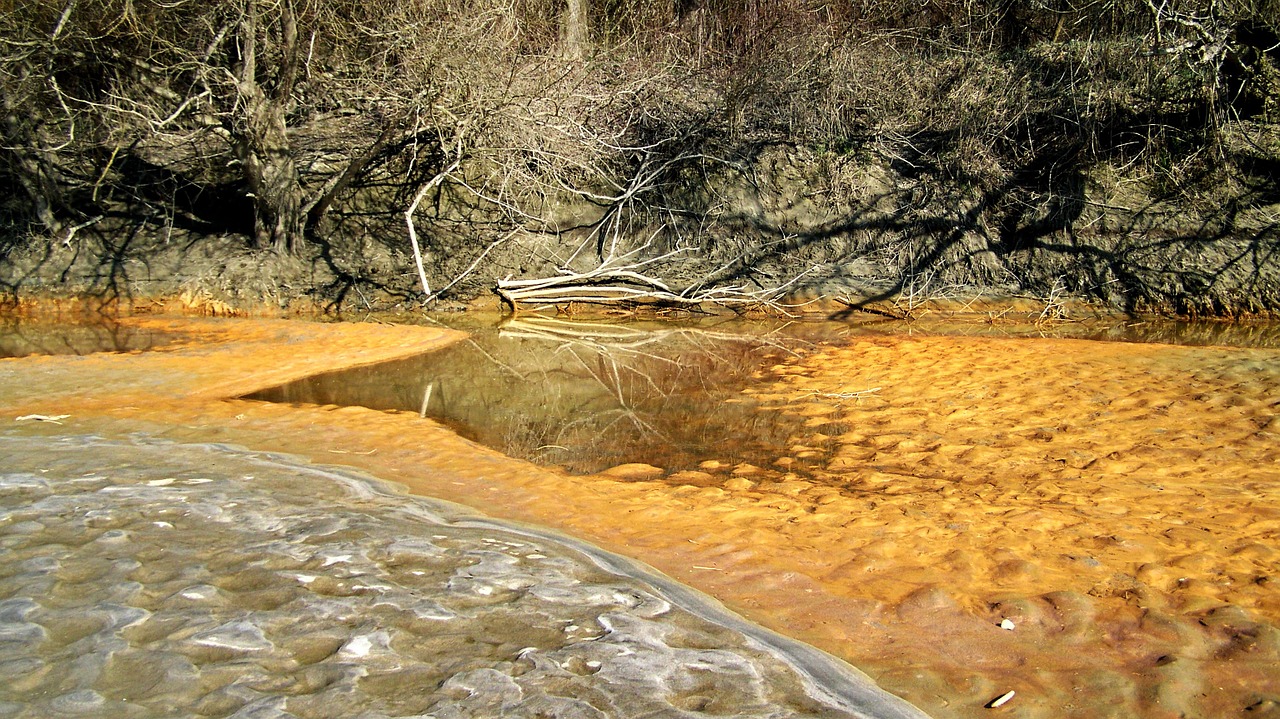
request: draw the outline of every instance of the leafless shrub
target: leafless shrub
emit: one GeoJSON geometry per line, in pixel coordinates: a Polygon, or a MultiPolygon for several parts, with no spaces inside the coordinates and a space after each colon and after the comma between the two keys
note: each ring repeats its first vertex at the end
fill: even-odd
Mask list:
{"type": "MultiPolygon", "coordinates": [[[[16,224],[33,223],[53,247],[143,222],[168,238],[174,231],[241,233],[262,249],[318,253],[338,273],[347,272],[325,239],[331,234],[356,235],[415,261],[408,277],[428,296],[514,279],[592,276],[623,256],[675,293],[777,289],[821,262],[866,249],[854,235],[958,250],[938,253],[935,282],[948,284],[974,236],[1015,238],[1075,231],[1089,173],[1101,166],[1144,180],[1154,195],[1221,207],[1233,183],[1255,187],[1280,157],[1270,132],[1280,111],[1277,0],[1171,0],[1139,6],[1113,0],[1085,3],[984,0],[809,2],[506,0],[491,3],[275,1],[21,0],[0,7],[0,82],[5,112],[0,186],[24,197],[10,209],[16,224]],[[814,153],[838,171],[847,158],[890,166],[903,185],[864,199],[853,181],[831,183],[832,206],[863,213],[841,232],[771,225],[739,207],[723,186],[755,182],[755,161],[777,147],[814,153]],[[875,203],[897,203],[890,218],[875,203]]],[[[929,266],[888,261],[912,298],[929,266]]]]}

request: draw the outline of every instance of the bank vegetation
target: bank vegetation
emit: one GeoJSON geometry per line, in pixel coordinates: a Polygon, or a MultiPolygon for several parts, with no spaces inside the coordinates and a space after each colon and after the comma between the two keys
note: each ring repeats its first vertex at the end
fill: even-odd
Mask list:
{"type": "Polygon", "coordinates": [[[182,295],[193,305],[375,307],[457,303],[497,291],[513,307],[580,302],[879,312],[909,316],[928,303],[972,304],[1030,297],[1051,310],[1066,296],[1121,310],[1202,315],[1276,314],[1280,303],[1280,0],[912,0],[476,0],[224,0],[1,0],[0,5],[0,96],[4,105],[0,159],[0,280],[11,298],[33,293],[85,295],[122,303],[182,295]]]}

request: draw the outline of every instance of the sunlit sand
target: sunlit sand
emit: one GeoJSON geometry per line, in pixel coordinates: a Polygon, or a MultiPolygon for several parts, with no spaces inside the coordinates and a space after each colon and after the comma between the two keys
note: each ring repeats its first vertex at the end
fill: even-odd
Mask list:
{"type": "MultiPolygon", "coordinates": [[[[231,396],[347,363],[368,363],[438,346],[444,335],[417,328],[148,320],[158,328],[200,331],[207,342],[139,355],[31,358],[1,365],[6,413],[72,414],[73,431],[117,436],[139,431],[181,440],[225,441],[359,467],[425,494],[462,502],[489,514],[547,525],[641,560],[720,599],[749,618],[848,660],[936,717],[976,716],[998,711],[1018,716],[1266,716],[1280,710],[1280,601],[1275,590],[1280,526],[1280,351],[973,337],[862,337],[845,346],[826,346],[765,369],[743,397],[771,411],[801,415],[810,429],[764,467],[718,463],[657,477],[575,476],[504,457],[413,414],[226,401],[231,396]],[[983,708],[1011,691],[1016,694],[998,709],[983,708]]],[[[28,432],[70,431],[33,424],[28,432]]]]}

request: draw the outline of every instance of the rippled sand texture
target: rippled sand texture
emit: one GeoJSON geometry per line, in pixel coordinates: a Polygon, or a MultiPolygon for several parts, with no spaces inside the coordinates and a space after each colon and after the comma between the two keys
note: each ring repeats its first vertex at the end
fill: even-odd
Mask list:
{"type": "Polygon", "coordinates": [[[870,626],[885,620],[919,627],[941,644],[929,650],[913,646],[896,659],[902,669],[880,675],[890,685],[919,683],[921,650],[942,683],[987,683],[992,691],[1015,689],[1049,699],[1041,715],[1113,716],[1275,716],[1280,695],[1280,354],[1275,351],[1172,347],[1056,340],[901,337],[860,340],[772,368],[773,382],[752,394],[780,410],[806,416],[818,437],[798,438],[793,454],[819,466],[808,477],[776,475],[748,490],[766,504],[780,493],[791,494],[807,528],[783,533],[813,548],[809,576],[857,603],[870,626]],[[1013,630],[993,628],[1007,618],[1013,630]]]}
{"type": "Polygon", "coordinates": [[[869,694],[864,682],[833,663],[817,662],[822,687],[797,672],[761,642],[674,605],[657,586],[609,571],[572,547],[539,533],[505,528],[486,520],[449,517],[449,508],[385,491],[345,475],[211,446],[0,437],[5,463],[0,478],[0,713],[7,717],[96,716],[377,717],[427,714],[436,717],[589,717],[692,716],[731,713],[736,716],[923,717],[887,696],[869,694]]]}
{"type": "Polygon", "coordinates": [[[61,426],[29,422],[8,425],[29,435],[94,434],[122,438],[141,432],[188,442],[222,441],[352,465],[421,493],[467,504],[488,514],[549,526],[643,561],[718,598],[758,622],[848,660],[937,719],[1006,716],[1052,718],[1280,717],[1280,661],[1276,625],[1277,543],[1280,352],[1072,341],[931,337],[850,338],[848,346],[826,346],[762,373],[753,398],[767,400],[769,412],[802,412],[811,427],[774,460],[753,468],[727,462],[646,479],[568,475],[504,457],[413,413],[244,402],[224,399],[322,371],[402,357],[442,345],[442,331],[379,325],[157,318],[129,320],[130,324],[200,340],[142,354],[0,360],[0,421],[33,413],[72,415],[61,426]],[[1017,695],[997,710],[983,706],[1012,689],[1017,695]],[[860,400],[851,393],[879,387],[860,400]]]}

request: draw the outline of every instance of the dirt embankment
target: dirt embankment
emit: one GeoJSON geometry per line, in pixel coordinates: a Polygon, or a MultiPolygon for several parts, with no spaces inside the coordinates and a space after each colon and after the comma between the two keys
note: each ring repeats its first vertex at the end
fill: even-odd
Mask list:
{"type": "Polygon", "coordinates": [[[1115,2],[1064,7],[993,0],[925,4],[901,0],[831,4],[784,0],[764,5],[708,2],[583,4],[539,3],[461,9],[445,0],[407,4],[272,6],[252,31],[226,25],[223,6],[155,5],[141,22],[129,3],[66,11],[62,3],[40,0],[20,13],[0,13],[0,30],[24,51],[0,58],[0,96],[6,100],[0,203],[0,293],[58,294],[126,304],[185,296],[184,305],[212,312],[410,306],[426,298],[455,303],[489,295],[500,280],[579,276],[596,297],[604,292],[759,301],[815,300],[813,312],[869,311],[909,318],[929,308],[1030,300],[1054,314],[1072,297],[1123,311],[1205,316],[1274,315],[1279,310],[1280,32],[1274,0],[1119,11],[1115,2]]]}
{"type": "MultiPolygon", "coordinates": [[[[890,162],[864,158],[832,158],[800,148],[778,146],[757,156],[751,165],[723,169],[678,198],[707,228],[683,253],[642,268],[646,275],[676,289],[720,284],[762,293],[797,313],[843,317],[865,312],[909,319],[928,312],[1016,310],[1053,319],[1105,312],[1211,317],[1276,316],[1280,309],[1280,239],[1274,219],[1280,204],[1234,209],[1229,216],[1156,199],[1120,178],[1100,172],[1079,178],[1076,195],[1024,210],[1041,220],[1000,223],[1008,198],[950,188],[911,174],[890,162]]],[[[131,230],[85,232],[66,243],[33,241],[11,251],[0,269],[0,283],[10,300],[68,298],[122,307],[178,309],[216,315],[249,315],[408,309],[421,306],[424,297],[402,222],[382,224],[380,238],[334,236],[296,256],[252,249],[245,237],[131,230]]],[[[426,255],[425,266],[433,291],[459,281],[431,302],[435,309],[494,304],[498,280],[556,276],[564,268],[554,260],[572,254],[603,210],[588,203],[560,206],[566,227],[551,233],[518,232],[474,264],[468,238],[444,236],[426,255]]]]}

